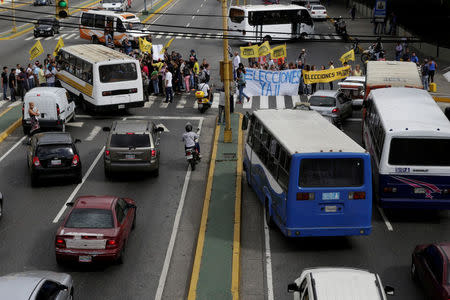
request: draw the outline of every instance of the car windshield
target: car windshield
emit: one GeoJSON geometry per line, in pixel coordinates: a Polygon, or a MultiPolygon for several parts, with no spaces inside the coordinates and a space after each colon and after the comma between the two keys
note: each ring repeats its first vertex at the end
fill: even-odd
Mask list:
{"type": "Polygon", "coordinates": [[[56,157],[54,156],[61,157],[72,157],[74,154],[74,152],[71,146],[72,145],[42,145],[37,148],[36,152],[36,156],[41,159],[46,159],[56,157]]]}
{"type": "Polygon", "coordinates": [[[126,23],[125,21],[124,25],[125,24],[127,30],[140,30],[145,29],[145,28],[144,24],[137,22],[132,22],[126,23]]]}
{"type": "Polygon", "coordinates": [[[309,100],[310,105],[313,106],[329,107],[333,107],[336,106],[336,99],[332,97],[322,96],[312,96],[309,100]]]}
{"type": "Polygon", "coordinates": [[[149,135],[145,134],[113,134],[111,137],[110,147],[129,148],[131,148],[150,147],[150,142],[149,135]]]}
{"type": "Polygon", "coordinates": [[[320,5],[316,5],[311,7],[313,8],[311,9],[316,10],[325,10],[325,7],[320,5]]]}
{"type": "Polygon", "coordinates": [[[100,82],[104,83],[119,82],[136,80],[138,75],[137,74],[136,63],[125,63],[121,64],[101,65],[99,69],[100,82]]]}
{"type": "Polygon", "coordinates": [[[396,165],[419,166],[450,166],[450,156],[448,155],[450,152],[450,139],[420,138],[393,138],[391,142],[389,156],[389,165],[396,165]]]}
{"type": "Polygon", "coordinates": [[[37,25],[51,25],[53,24],[53,20],[49,19],[39,19],[37,23],[39,24],[37,25]]]}
{"type": "Polygon", "coordinates": [[[83,209],[74,209],[71,213],[64,227],[71,228],[114,228],[113,216],[111,210],[101,209],[89,209],[85,208],[83,209]]]}

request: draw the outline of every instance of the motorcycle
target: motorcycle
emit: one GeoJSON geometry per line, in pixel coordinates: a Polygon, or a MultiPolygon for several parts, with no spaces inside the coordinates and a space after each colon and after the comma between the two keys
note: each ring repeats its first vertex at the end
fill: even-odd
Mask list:
{"type": "MultiPolygon", "coordinates": [[[[201,159],[196,146],[192,146],[194,147],[189,147],[185,149],[185,157],[191,167],[191,170],[194,171],[195,169],[196,164],[200,162],[201,159]]],[[[196,145],[198,143],[198,139],[196,139],[195,141],[196,145]]],[[[199,130],[200,129],[197,129],[197,134],[199,130]]]]}
{"type": "Polygon", "coordinates": [[[377,57],[377,52],[375,52],[374,45],[371,45],[366,51],[365,49],[361,55],[361,60],[364,64],[365,63],[370,60],[371,61],[384,60],[384,56],[385,54],[384,50],[379,51],[377,57]]]}
{"type": "Polygon", "coordinates": [[[359,54],[364,52],[363,48],[359,45],[359,39],[355,38],[353,43],[352,48],[353,49],[355,54],[359,54]]]}
{"type": "Polygon", "coordinates": [[[203,91],[196,91],[195,95],[197,103],[198,103],[198,110],[202,113],[206,112],[211,106],[212,104],[207,96],[206,98],[203,91]]]}
{"type": "Polygon", "coordinates": [[[343,19],[339,18],[337,19],[336,20],[334,24],[336,33],[336,34],[341,35],[345,38],[347,37],[346,23],[343,19]]]}

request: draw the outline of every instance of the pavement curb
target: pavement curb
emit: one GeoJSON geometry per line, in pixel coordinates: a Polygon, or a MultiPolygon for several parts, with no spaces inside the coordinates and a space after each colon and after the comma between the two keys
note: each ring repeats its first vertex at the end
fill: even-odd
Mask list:
{"type": "MultiPolygon", "coordinates": [[[[147,17],[141,22],[144,23],[145,23],[149,21],[152,17],[163,9],[168,5],[174,1],[172,0],[167,0],[164,4],[155,10],[147,17]]],[[[160,2],[156,3],[155,6],[156,6],[162,2],[164,0],[160,0],[160,2]]]]}
{"type": "Polygon", "coordinates": [[[437,102],[450,103],[450,97],[443,97],[437,96],[433,96],[434,100],[437,102]]]}
{"type": "Polygon", "coordinates": [[[211,154],[210,167],[209,169],[205,196],[203,205],[202,216],[199,231],[196,248],[194,261],[192,270],[191,279],[188,296],[188,300],[196,300],[196,293],[200,272],[201,261],[202,257],[206,231],[208,215],[210,201],[212,188],[214,173],[216,160],[218,144],[218,140],[220,135],[220,125],[216,125],[214,133],[214,139],[213,146],[211,154]]]}
{"type": "Polygon", "coordinates": [[[4,131],[1,133],[0,134],[0,144],[4,140],[16,129],[21,125],[22,121],[22,117],[21,117],[12,124],[4,131]]]}

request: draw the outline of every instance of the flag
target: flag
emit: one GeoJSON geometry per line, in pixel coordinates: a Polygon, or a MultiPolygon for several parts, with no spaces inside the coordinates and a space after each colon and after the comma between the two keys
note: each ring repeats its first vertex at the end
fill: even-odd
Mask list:
{"type": "Polygon", "coordinates": [[[149,42],[145,39],[141,38],[139,38],[139,49],[143,52],[151,53],[152,45],[153,44],[149,42]]]}
{"type": "Polygon", "coordinates": [[[62,37],[60,37],[58,41],[54,50],[53,55],[55,58],[58,54],[59,50],[63,47],[64,47],[64,43],[62,37]]]}
{"type": "Polygon", "coordinates": [[[173,42],[174,38],[171,38],[166,44],[161,51],[160,55],[161,54],[165,54],[163,53],[167,50],[165,49],[168,49],[172,42],[173,42]]]}
{"type": "Polygon", "coordinates": [[[340,60],[342,63],[350,61],[350,60],[355,61],[355,56],[354,51],[352,48],[351,50],[343,54],[340,58],[340,60]]]}
{"type": "Polygon", "coordinates": [[[278,46],[277,46],[271,49],[271,59],[277,59],[282,58],[287,56],[286,44],[278,46]]]}
{"type": "Polygon", "coordinates": [[[268,41],[263,42],[258,48],[258,57],[265,56],[272,52],[271,51],[270,46],[268,41]]]}
{"type": "Polygon", "coordinates": [[[254,45],[252,46],[240,47],[241,53],[241,57],[244,58],[257,58],[258,56],[258,45],[254,45]]]}
{"type": "Polygon", "coordinates": [[[44,52],[42,45],[39,40],[34,44],[34,45],[29,51],[30,56],[30,60],[32,60],[40,55],[44,52]]]}

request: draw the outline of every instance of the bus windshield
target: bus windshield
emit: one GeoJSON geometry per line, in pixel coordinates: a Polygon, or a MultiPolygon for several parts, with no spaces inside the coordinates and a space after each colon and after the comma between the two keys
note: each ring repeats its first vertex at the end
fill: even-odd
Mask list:
{"type": "Polygon", "coordinates": [[[144,24],[143,24],[139,22],[124,22],[124,26],[125,25],[127,30],[141,30],[145,29],[145,28],[144,24]]]}
{"type": "Polygon", "coordinates": [[[450,139],[416,138],[393,138],[391,142],[389,156],[389,164],[394,165],[421,166],[450,166],[450,156],[448,155],[450,152],[450,139]]]}
{"type": "Polygon", "coordinates": [[[301,162],[299,174],[299,187],[353,187],[362,186],[364,183],[364,163],[362,159],[358,158],[332,158],[327,159],[319,158],[315,159],[312,158],[308,159],[302,159],[301,162]]]}
{"type": "Polygon", "coordinates": [[[99,67],[99,71],[100,81],[103,83],[119,82],[124,81],[129,81],[136,80],[138,75],[135,63],[122,63],[124,64],[119,64],[103,65],[99,67]]]}

